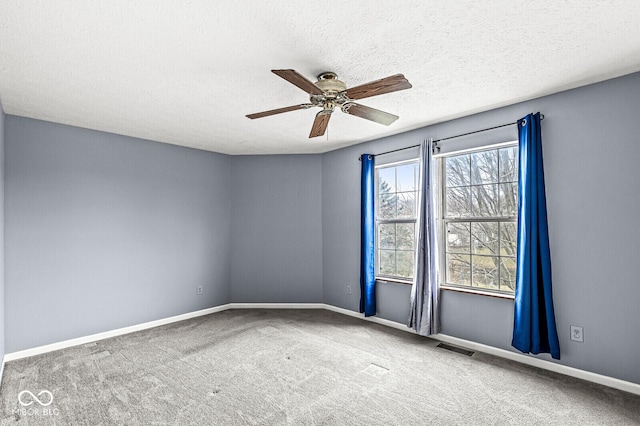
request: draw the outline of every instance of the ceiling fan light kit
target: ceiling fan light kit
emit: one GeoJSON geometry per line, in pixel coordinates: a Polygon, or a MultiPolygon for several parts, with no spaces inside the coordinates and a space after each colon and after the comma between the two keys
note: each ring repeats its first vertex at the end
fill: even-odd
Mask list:
{"type": "Polygon", "coordinates": [[[331,115],[337,107],[344,113],[362,118],[385,125],[390,125],[399,118],[398,116],[353,102],[359,99],[411,88],[412,86],[402,74],[398,74],[350,88],[332,72],[324,72],[318,75],[318,81],[313,83],[291,68],[283,70],[272,70],[272,72],[303,90],[309,95],[309,103],[291,106],[247,115],[250,120],[296,110],[317,107],[323,108],[316,115],[309,138],[317,137],[324,135],[331,115]]]}

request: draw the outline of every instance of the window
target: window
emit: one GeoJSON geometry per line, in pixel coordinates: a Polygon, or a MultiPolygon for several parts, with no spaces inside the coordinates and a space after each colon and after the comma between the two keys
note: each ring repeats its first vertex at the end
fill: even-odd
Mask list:
{"type": "Polygon", "coordinates": [[[378,278],[411,282],[413,278],[414,256],[416,244],[416,206],[418,195],[418,180],[419,176],[418,159],[380,166],[376,167],[376,268],[376,277],[378,278]]]}
{"type": "Polygon", "coordinates": [[[441,239],[443,258],[443,286],[457,287],[513,295],[515,291],[518,193],[518,145],[502,146],[497,148],[477,150],[460,154],[450,154],[440,158],[440,185],[442,197],[441,205],[443,230],[441,239]]]}

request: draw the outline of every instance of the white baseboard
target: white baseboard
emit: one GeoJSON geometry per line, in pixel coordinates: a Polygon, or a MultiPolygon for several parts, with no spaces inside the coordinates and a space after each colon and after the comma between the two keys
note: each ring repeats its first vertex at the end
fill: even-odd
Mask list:
{"type": "MultiPolygon", "coordinates": [[[[498,348],[443,334],[437,334],[428,337],[436,340],[456,345],[463,348],[488,354],[547,370],[610,387],[638,395],[640,395],[640,384],[634,383],[564,365],[527,355],[498,348]]],[[[415,334],[415,331],[404,324],[377,317],[365,317],[361,314],[353,311],[329,305],[325,305],[326,309],[339,313],[415,334]]]]}
{"type": "Polygon", "coordinates": [[[324,305],[326,309],[338,313],[378,324],[380,324],[392,328],[411,333],[416,334],[414,330],[410,328],[405,324],[400,323],[382,318],[374,316],[366,317],[361,313],[338,307],[331,305],[324,305]]]}
{"type": "Polygon", "coordinates": [[[326,305],[322,303],[230,303],[226,305],[228,309],[326,309],[326,305]]]}
{"type": "Polygon", "coordinates": [[[3,354],[2,361],[0,367],[0,387],[1,389],[3,374],[6,360],[4,355],[3,354]]]}
{"type": "MultiPolygon", "coordinates": [[[[323,309],[415,334],[414,330],[401,323],[377,317],[365,317],[360,313],[346,309],[322,303],[230,303],[224,305],[192,312],[158,320],[105,332],[6,354],[0,368],[0,385],[5,362],[11,361],[53,351],[109,338],[147,329],[196,317],[232,309],[323,309]]],[[[640,395],[640,384],[630,382],[567,366],[542,359],[442,334],[431,335],[430,338],[448,343],[471,350],[481,352],[547,370],[639,395],[640,395]]]]}
{"type": "Polygon", "coordinates": [[[223,311],[229,309],[227,304],[215,307],[204,309],[175,316],[126,327],[82,337],[72,339],[19,351],[5,354],[4,361],[7,362],[28,357],[58,350],[101,340],[126,334],[151,328],[184,320],[223,311]]]}
{"type": "Polygon", "coordinates": [[[196,317],[206,315],[231,309],[324,309],[326,305],[319,303],[231,303],[227,304],[153,321],[86,336],[63,341],[6,354],[3,363],[11,361],[58,350],[101,340],[143,330],[196,317]]]}
{"type": "Polygon", "coordinates": [[[492,355],[565,375],[603,385],[638,395],[640,395],[640,384],[638,384],[599,374],[571,367],[554,362],[519,353],[474,342],[442,334],[429,336],[434,339],[472,350],[492,355]]]}

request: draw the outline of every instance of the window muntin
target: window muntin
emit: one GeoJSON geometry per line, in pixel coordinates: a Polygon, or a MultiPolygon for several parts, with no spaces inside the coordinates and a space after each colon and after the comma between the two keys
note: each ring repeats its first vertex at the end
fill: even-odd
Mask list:
{"type": "Polygon", "coordinates": [[[450,154],[442,157],[441,187],[442,199],[441,205],[443,229],[442,247],[444,270],[444,286],[460,287],[478,291],[486,291],[512,295],[515,291],[515,272],[516,266],[518,149],[515,145],[496,148],[482,149],[460,154],[450,154]]]}
{"type": "Polygon", "coordinates": [[[414,159],[407,161],[380,166],[376,167],[376,277],[410,282],[413,278],[413,272],[416,234],[415,229],[418,192],[418,177],[419,173],[418,160],[414,159]]]}

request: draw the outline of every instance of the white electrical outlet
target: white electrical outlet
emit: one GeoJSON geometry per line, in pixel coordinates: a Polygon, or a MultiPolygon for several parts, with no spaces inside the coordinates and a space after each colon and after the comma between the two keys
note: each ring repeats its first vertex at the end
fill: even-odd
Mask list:
{"type": "Polygon", "coordinates": [[[352,294],[352,289],[351,285],[347,285],[346,288],[347,295],[348,294],[352,294]]]}
{"type": "Polygon", "coordinates": [[[201,285],[197,286],[196,293],[198,295],[202,295],[203,293],[203,287],[204,286],[201,285]]]}
{"type": "Polygon", "coordinates": [[[570,339],[573,341],[580,342],[584,342],[583,327],[575,326],[571,326],[570,329],[570,339]]]}

